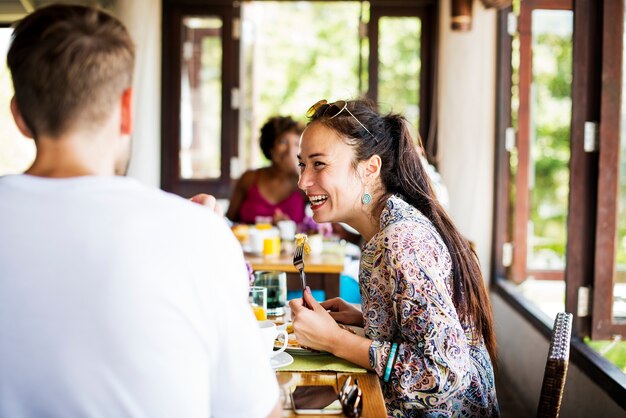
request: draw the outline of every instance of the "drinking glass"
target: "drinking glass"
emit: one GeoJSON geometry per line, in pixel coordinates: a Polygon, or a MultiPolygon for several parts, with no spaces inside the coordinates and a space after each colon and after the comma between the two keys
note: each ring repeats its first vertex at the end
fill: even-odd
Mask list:
{"type": "Polygon", "coordinates": [[[263,243],[263,256],[268,257],[278,257],[280,254],[280,238],[277,236],[272,237],[264,238],[263,243]]]}
{"type": "Polygon", "coordinates": [[[284,314],[287,296],[287,288],[286,273],[282,271],[257,271],[254,273],[255,277],[254,286],[267,289],[267,314],[270,316],[279,316],[284,314]]]}
{"type": "Polygon", "coordinates": [[[267,290],[265,287],[257,286],[251,286],[249,290],[249,295],[248,300],[257,320],[261,321],[267,319],[267,290]]]}

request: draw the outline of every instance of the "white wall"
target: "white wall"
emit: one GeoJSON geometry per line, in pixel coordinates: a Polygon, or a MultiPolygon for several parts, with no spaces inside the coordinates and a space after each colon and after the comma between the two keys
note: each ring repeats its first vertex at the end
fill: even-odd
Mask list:
{"type": "Polygon", "coordinates": [[[485,278],[489,278],[492,224],[495,110],[496,13],[493,9],[487,10],[478,1],[474,1],[472,30],[468,32],[458,32],[450,30],[450,0],[440,1],[438,94],[439,169],[450,195],[450,213],[462,233],[476,245],[485,278]]]}
{"type": "Polygon", "coordinates": [[[136,61],[134,82],[135,92],[135,124],[133,137],[133,147],[131,163],[129,169],[129,176],[136,178],[145,184],[160,187],[160,163],[161,79],[161,16],[162,6],[161,0],[136,0],[130,1],[118,0],[114,9],[114,13],[128,28],[136,46],[136,61]]]}

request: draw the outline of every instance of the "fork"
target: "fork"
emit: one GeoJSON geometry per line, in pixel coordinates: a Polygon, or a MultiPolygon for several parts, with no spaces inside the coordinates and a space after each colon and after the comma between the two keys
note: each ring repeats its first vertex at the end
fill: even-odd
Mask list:
{"type": "Polygon", "coordinates": [[[304,270],[303,252],[304,250],[304,242],[295,247],[293,260],[293,264],[295,268],[299,271],[303,293],[303,306],[309,308],[304,299],[304,292],[307,286],[306,282],[306,278],[304,270]]]}

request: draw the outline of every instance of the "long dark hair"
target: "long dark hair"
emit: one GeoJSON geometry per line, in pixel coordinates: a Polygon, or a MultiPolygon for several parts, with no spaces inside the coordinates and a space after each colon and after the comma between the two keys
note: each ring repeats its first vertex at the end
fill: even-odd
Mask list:
{"type": "Polygon", "coordinates": [[[375,104],[368,100],[356,100],[347,102],[347,109],[339,113],[333,112],[334,117],[329,117],[326,113],[328,106],[321,106],[310,118],[310,123],[320,123],[345,137],[347,144],[352,146],[355,151],[355,164],[376,155],[380,156],[382,163],[380,177],[385,190],[385,197],[378,203],[381,210],[390,195],[399,194],[430,220],[440,235],[450,253],[452,264],[453,294],[453,302],[461,322],[470,326],[474,339],[482,336],[493,363],[496,363],[496,343],[491,306],[477,257],[471,248],[468,240],[463,237],[436,198],[428,176],[421,162],[418,147],[413,141],[405,117],[393,113],[382,115],[378,112],[375,104]]]}

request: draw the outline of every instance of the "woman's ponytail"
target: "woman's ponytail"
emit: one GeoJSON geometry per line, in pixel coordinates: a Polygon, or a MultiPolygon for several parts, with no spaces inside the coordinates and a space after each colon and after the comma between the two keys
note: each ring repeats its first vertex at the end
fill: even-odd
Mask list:
{"type": "Polygon", "coordinates": [[[389,194],[401,194],[407,202],[416,208],[432,222],[448,249],[452,261],[453,293],[453,301],[460,320],[471,327],[476,337],[482,336],[493,363],[496,364],[496,344],[492,313],[488,295],[478,261],[467,239],[461,235],[454,223],[437,199],[429,177],[422,163],[419,151],[419,145],[414,143],[406,119],[400,115],[390,114],[383,117],[388,128],[389,136],[394,148],[392,158],[386,159],[381,156],[385,162],[394,161],[381,171],[381,178],[389,194]]]}

